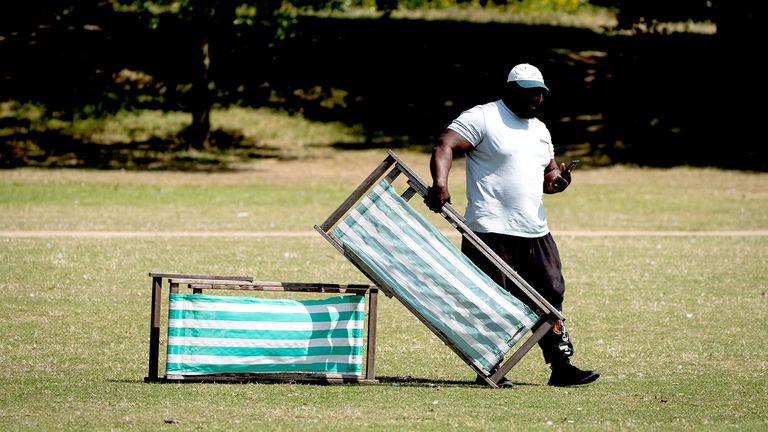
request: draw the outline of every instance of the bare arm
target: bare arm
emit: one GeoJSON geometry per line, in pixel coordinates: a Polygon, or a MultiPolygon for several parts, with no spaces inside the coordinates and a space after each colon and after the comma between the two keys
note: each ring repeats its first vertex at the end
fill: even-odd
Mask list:
{"type": "Polygon", "coordinates": [[[450,129],[446,129],[440,137],[438,143],[433,147],[432,156],[430,160],[430,169],[432,180],[432,185],[429,189],[428,194],[424,201],[432,211],[439,212],[444,204],[451,202],[451,198],[448,188],[448,177],[454,157],[461,155],[473,149],[473,145],[458,133],[450,129]]]}

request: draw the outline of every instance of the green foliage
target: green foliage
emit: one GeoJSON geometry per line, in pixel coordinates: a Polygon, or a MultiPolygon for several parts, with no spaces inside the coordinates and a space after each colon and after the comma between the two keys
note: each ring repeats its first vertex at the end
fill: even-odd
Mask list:
{"type": "Polygon", "coordinates": [[[128,1],[115,0],[115,9],[124,12],[131,11],[145,16],[151,28],[157,29],[164,20],[208,26],[211,30],[232,28],[237,25],[258,26],[275,38],[282,39],[290,35],[290,27],[296,23],[297,10],[302,8],[335,10],[344,5],[337,0],[244,0],[219,0],[215,1],[181,0],[128,1]]]}
{"type": "Polygon", "coordinates": [[[590,3],[600,7],[608,7],[616,11],[618,29],[636,29],[644,31],[655,32],[660,30],[663,23],[688,22],[714,22],[718,20],[719,10],[719,3],[728,0],[680,0],[672,2],[660,0],[590,0],[590,3]]]}
{"type": "MultiPolygon", "coordinates": [[[[501,11],[506,11],[524,14],[528,13],[557,12],[566,14],[594,10],[594,6],[580,0],[489,0],[445,0],[400,0],[392,4],[393,8],[416,9],[442,9],[459,7],[466,8],[488,7],[501,11]]],[[[349,0],[347,7],[375,8],[379,2],[372,0],[349,0]]]]}

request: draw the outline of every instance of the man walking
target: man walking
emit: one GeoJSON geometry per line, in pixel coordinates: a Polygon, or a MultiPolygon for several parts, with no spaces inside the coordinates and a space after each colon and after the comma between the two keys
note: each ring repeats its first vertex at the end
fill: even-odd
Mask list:
{"type": "MultiPolygon", "coordinates": [[[[468,227],[512,268],[558,310],[562,310],[565,288],[558,248],[549,230],[542,199],[543,195],[563,192],[571,182],[571,171],[555,161],[551,136],[545,124],[536,117],[548,90],[541,73],[535,66],[525,63],[512,67],[501,99],[466,110],[448,126],[433,149],[430,165],[432,184],[424,203],[436,213],[451,199],[448,187],[448,176],[454,157],[466,155],[467,206],[465,217],[468,227]]],[[[598,371],[582,370],[570,363],[573,346],[563,322],[559,321],[539,342],[546,363],[550,364],[552,371],[548,385],[565,386],[587,384],[599,378],[598,371]]],[[[482,270],[504,288],[523,301],[530,300],[468,241],[462,240],[462,251],[482,270]]],[[[505,378],[499,386],[510,386],[511,382],[505,378]]]]}

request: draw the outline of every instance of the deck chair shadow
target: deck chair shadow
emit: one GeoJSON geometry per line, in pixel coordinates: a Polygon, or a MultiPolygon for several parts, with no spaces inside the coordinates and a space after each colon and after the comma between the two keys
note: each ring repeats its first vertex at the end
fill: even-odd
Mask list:
{"type": "Polygon", "coordinates": [[[558,320],[565,318],[479,239],[465,224],[462,216],[449,204],[443,206],[441,214],[448,223],[489,258],[528,298],[524,301],[510,294],[474,265],[445,235],[427,220],[409,201],[414,195],[427,196],[427,185],[393,152],[388,150],[388,155],[329,217],[315,229],[388,296],[397,299],[492,387],[496,387],[503,378],[558,320]],[[404,191],[398,194],[394,183],[402,174],[405,179],[404,191]]]}

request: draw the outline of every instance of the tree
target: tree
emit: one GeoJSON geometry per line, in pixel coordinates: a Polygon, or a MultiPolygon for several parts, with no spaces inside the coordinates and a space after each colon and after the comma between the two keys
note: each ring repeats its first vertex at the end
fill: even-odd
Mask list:
{"type": "Polygon", "coordinates": [[[151,28],[158,29],[172,21],[176,21],[189,37],[188,42],[196,46],[196,66],[191,85],[187,92],[185,107],[192,114],[191,122],[185,133],[185,139],[191,148],[209,149],[210,123],[210,113],[216,97],[216,83],[212,73],[216,66],[216,59],[233,39],[238,23],[260,26],[265,37],[281,39],[289,35],[291,27],[296,23],[296,8],[322,8],[339,9],[342,4],[337,0],[157,0],[143,2],[138,5],[133,4],[139,12],[145,15],[151,28]],[[157,13],[158,9],[172,11],[167,13],[157,13]]]}
{"type": "Polygon", "coordinates": [[[674,22],[703,21],[715,21],[716,8],[714,0],[679,0],[672,2],[661,0],[591,0],[588,2],[596,6],[611,8],[616,11],[617,23],[617,28],[623,30],[631,29],[646,32],[655,32],[659,30],[659,24],[674,22]]]}
{"type": "MultiPolygon", "coordinates": [[[[671,2],[660,0],[589,0],[594,5],[611,8],[616,11],[619,30],[631,29],[641,33],[657,33],[658,39],[664,37],[662,23],[710,22],[716,24],[716,34],[712,36],[688,35],[688,46],[671,48],[672,37],[664,47],[675,50],[663,62],[660,48],[651,56],[647,51],[623,53],[622,81],[637,83],[628,95],[617,92],[612,93],[611,125],[623,131],[628,131],[652,111],[625,102],[631,100],[653,99],[651,95],[661,97],[675,95],[675,99],[687,101],[683,110],[672,101],[659,105],[669,112],[667,116],[659,116],[655,111],[649,121],[657,123],[651,128],[637,128],[636,131],[646,131],[650,135],[644,137],[638,132],[627,134],[633,139],[643,143],[646,154],[658,162],[659,155],[671,155],[673,150],[686,157],[694,157],[703,153],[704,142],[727,146],[727,151],[719,152],[717,163],[721,166],[765,166],[766,146],[755,145],[756,138],[762,135],[761,127],[763,122],[761,110],[740,109],[735,117],[738,127],[729,122],[700,122],[719,111],[726,112],[734,106],[734,95],[746,90],[752,99],[761,100],[764,92],[760,86],[761,56],[754,43],[761,38],[761,25],[765,17],[766,2],[743,0],[682,0],[671,2]],[[666,130],[680,129],[671,135],[689,134],[685,141],[691,143],[691,147],[673,146],[657,135],[650,136],[651,131],[664,129],[664,119],[676,119],[686,127],[674,122],[666,130]],[[678,75],[685,69],[668,66],[671,60],[689,57],[688,64],[697,64],[698,73],[685,76],[678,75]],[[648,86],[649,77],[659,77],[662,70],[665,78],[648,86]],[[647,151],[655,146],[657,151],[647,151]]],[[[629,145],[625,142],[620,146],[613,146],[612,151],[624,151],[629,145]]],[[[652,40],[648,34],[641,34],[640,39],[652,40]]],[[[674,161],[683,157],[673,156],[674,161]]]]}

